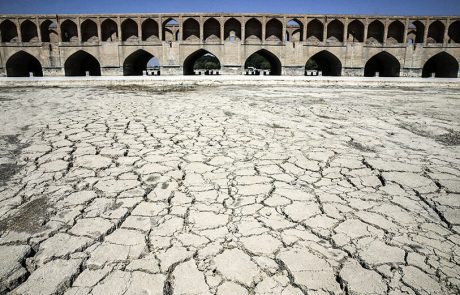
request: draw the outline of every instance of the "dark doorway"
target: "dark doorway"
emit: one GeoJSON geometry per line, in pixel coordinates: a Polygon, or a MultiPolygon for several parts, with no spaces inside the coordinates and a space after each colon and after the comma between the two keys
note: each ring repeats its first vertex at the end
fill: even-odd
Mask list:
{"type": "Polygon", "coordinates": [[[262,49],[249,56],[246,61],[244,67],[246,69],[253,68],[256,70],[270,70],[270,75],[281,75],[282,66],[280,60],[272,53],[266,50],[262,49]]]}
{"type": "Polygon", "coordinates": [[[428,60],[425,64],[422,71],[422,77],[426,78],[428,77],[432,77],[433,73],[436,78],[457,78],[459,69],[459,65],[455,58],[446,52],[442,52],[435,55],[428,60]]]}
{"type": "Polygon", "coordinates": [[[392,55],[386,52],[381,52],[368,60],[365,66],[364,77],[374,77],[378,72],[380,77],[400,77],[400,64],[398,60],[392,55]]]}
{"type": "Polygon", "coordinates": [[[321,71],[323,76],[341,76],[342,65],[339,59],[333,54],[327,51],[321,51],[310,58],[307,62],[305,67],[306,71],[312,70],[321,71]]]}
{"type": "Polygon", "coordinates": [[[10,57],[7,62],[6,65],[7,77],[29,77],[31,72],[32,72],[34,76],[39,76],[39,77],[43,76],[42,67],[39,61],[35,57],[30,54],[23,51],[19,51],[10,57]]]}
{"type": "Polygon", "coordinates": [[[137,50],[128,56],[125,60],[123,66],[123,75],[126,76],[142,76],[144,71],[148,70],[147,69],[147,65],[149,62],[154,56],[148,52],[144,50],[137,50]]]}
{"type": "Polygon", "coordinates": [[[90,54],[84,51],[80,50],[70,56],[66,61],[64,65],[65,72],[65,76],[86,76],[86,72],[88,71],[90,76],[100,76],[101,72],[100,65],[96,58],[90,54]]]}
{"type": "Polygon", "coordinates": [[[204,75],[212,74],[210,73],[221,69],[221,64],[217,57],[212,54],[204,49],[200,49],[192,54],[186,58],[184,62],[183,69],[184,75],[195,75],[195,70],[201,70],[204,75]]]}

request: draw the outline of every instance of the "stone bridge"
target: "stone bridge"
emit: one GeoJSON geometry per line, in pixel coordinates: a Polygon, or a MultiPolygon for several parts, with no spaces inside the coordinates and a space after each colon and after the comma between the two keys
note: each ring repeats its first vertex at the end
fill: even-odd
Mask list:
{"type": "Polygon", "coordinates": [[[458,77],[460,57],[460,16],[424,17],[337,15],[228,14],[203,13],[199,14],[140,14],[118,15],[0,15],[0,76],[46,76],[117,75],[142,75],[150,59],[155,57],[161,67],[161,75],[172,75],[193,74],[193,65],[198,58],[209,53],[217,57],[221,66],[220,73],[238,75],[244,72],[245,61],[254,53],[259,53],[269,61],[272,75],[305,75],[307,61],[313,59],[324,76],[341,76],[430,77],[458,77]]]}

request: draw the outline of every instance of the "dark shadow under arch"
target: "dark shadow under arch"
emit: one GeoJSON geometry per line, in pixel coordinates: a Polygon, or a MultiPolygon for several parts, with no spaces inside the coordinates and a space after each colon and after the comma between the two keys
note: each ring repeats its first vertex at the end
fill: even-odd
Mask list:
{"type": "Polygon", "coordinates": [[[67,59],[64,65],[65,72],[65,76],[85,76],[88,70],[90,76],[100,76],[101,74],[100,64],[96,58],[90,54],[81,50],[76,52],[69,57],[67,59]]]}
{"type": "Polygon", "coordinates": [[[436,78],[458,78],[459,65],[456,59],[451,55],[445,52],[442,52],[435,55],[429,59],[424,65],[422,72],[422,77],[426,78],[431,77],[433,73],[436,78]]]}
{"type": "Polygon", "coordinates": [[[8,60],[6,64],[7,77],[29,77],[31,72],[32,72],[34,76],[38,76],[39,77],[43,76],[42,67],[39,61],[35,57],[28,53],[23,51],[19,51],[11,56],[8,60]]]}
{"type": "Polygon", "coordinates": [[[400,64],[398,60],[392,55],[384,51],[375,55],[366,62],[364,73],[364,77],[374,77],[378,72],[380,77],[400,77],[400,64]]]}
{"type": "Polygon", "coordinates": [[[198,60],[206,55],[213,56],[215,59],[215,63],[217,64],[218,62],[218,66],[219,70],[221,68],[221,64],[217,57],[211,53],[206,50],[202,49],[200,49],[189,55],[184,61],[183,67],[183,71],[184,75],[193,75],[195,74],[194,69],[195,64],[198,60]]]}
{"type": "Polygon", "coordinates": [[[151,58],[155,57],[154,56],[148,52],[144,50],[141,49],[134,52],[128,56],[125,60],[123,64],[123,75],[126,76],[139,76],[143,75],[143,70],[144,72],[147,68],[147,64],[151,58]]]}
{"type": "Polygon", "coordinates": [[[264,49],[262,49],[258,51],[249,56],[246,60],[244,67],[246,69],[251,66],[255,66],[255,67],[259,69],[264,69],[255,65],[250,65],[250,61],[254,59],[254,57],[260,56],[264,58],[270,65],[270,75],[281,75],[282,71],[282,66],[280,60],[272,53],[271,52],[264,49]]]}
{"type": "Polygon", "coordinates": [[[312,56],[307,62],[306,65],[306,70],[313,70],[322,71],[322,76],[341,76],[342,68],[342,64],[340,60],[333,54],[327,51],[322,51],[312,56]]]}

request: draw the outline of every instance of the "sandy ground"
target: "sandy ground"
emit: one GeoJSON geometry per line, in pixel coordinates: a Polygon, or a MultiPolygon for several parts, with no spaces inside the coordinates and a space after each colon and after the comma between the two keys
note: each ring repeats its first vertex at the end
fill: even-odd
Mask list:
{"type": "Polygon", "coordinates": [[[219,86],[167,86],[156,88],[137,86],[2,88],[0,102],[0,294],[270,294],[456,294],[460,291],[460,97],[458,89],[393,87],[379,88],[272,86],[240,86],[223,84],[219,86]]]}

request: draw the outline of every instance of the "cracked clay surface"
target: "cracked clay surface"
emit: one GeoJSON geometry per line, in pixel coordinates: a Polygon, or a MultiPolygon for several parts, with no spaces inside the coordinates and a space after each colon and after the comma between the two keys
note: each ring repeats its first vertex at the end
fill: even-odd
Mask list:
{"type": "Polygon", "coordinates": [[[151,294],[173,295],[214,294],[218,295],[271,294],[294,295],[357,294],[458,294],[460,290],[460,102],[457,90],[442,89],[340,88],[264,87],[222,86],[216,87],[179,87],[157,90],[146,87],[12,88],[2,91],[0,105],[0,294],[151,294]]]}

